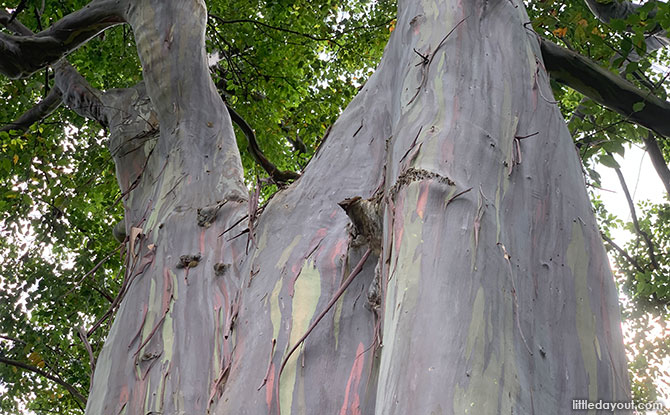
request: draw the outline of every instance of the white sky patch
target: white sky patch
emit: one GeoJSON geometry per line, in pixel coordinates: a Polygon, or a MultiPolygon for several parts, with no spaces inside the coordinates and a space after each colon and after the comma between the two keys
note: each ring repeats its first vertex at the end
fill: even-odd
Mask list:
{"type": "MultiPolygon", "coordinates": [[[[656,204],[664,202],[665,198],[665,192],[663,184],[655,170],[646,152],[634,145],[627,149],[624,157],[615,154],[615,159],[619,164],[632,198],[637,208],[637,203],[644,200],[648,200],[656,204]]],[[[608,211],[626,222],[631,221],[631,214],[623,191],[614,169],[599,164],[594,168],[601,176],[601,186],[603,190],[595,189],[595,194],[599,195],[608,211]]],[[[612,239],[622,248],[634,235],[623,229],[612,230],[612,239]]],[[[641,212],[637,209],[637,216],[641,217],[641,212]]]]}

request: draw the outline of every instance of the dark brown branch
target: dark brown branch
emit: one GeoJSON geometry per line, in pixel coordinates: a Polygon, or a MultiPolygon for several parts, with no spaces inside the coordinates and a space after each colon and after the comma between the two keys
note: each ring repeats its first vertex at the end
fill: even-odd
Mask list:
{"type": "Polygon", "coordinates": [[[27,4],[27,0],[21,0],[16,8],[11,15],[10,20],[9,18],[9,23],[11,23],[15,20],[19,13],[23,11],[25,8],[27,4]]]}
{"type": "MultiPolygon", "coordinates": [[[[664,185],[668,194],[670,195],[670,170],[659,147],[654,134],[650,131],[643,139],[648,154],[656,171],[664,185]]],[[[575,117],[584,120],[585,115],[582,111],[585,102],[589,101],[589,97],[583,97],[579,104],[571,116],[568,125],[572,122],[575,117]]],[[[595,126],[591,116],[588,120],[595,126]]],[[[604,129],[597,129],[596,133],[601,131],[604,129]]],[[[608,125],[605,129],[610,127],[612,125],[608,125]]],[[[595,135],[593,134],[587,136],[588,137],[595,135]]]]}
{"type": "Polygon", "coordinates": [[[636,268],[635,269],[641,273],[644,273],[644,270],[635,259],[630,256],[627,252],[613,241],[613,240],[603,233],[601,233],[602,238],[614,249],[622,256],[632,265],[636,268]]]}
{"type": "MultiPolygon", "coordinates": [[[[26,113],[15,122],[9,125],[9,129],[21,129],[11,126],[20,122],[25,126],[24,132],[33,123],[45,117],[58,106],[53,102],[56,98],[52,94],[58,94],[59,99],[69,108],[85,118],[93,119],[106,127],[107,121],[102,103],[99,98],[100,92],[91,86],[65,59],[55,65],[55,85],[47,97],[34,108],[26,113]],[[43,102],[45,107],[38,108],[43,102]]],[[[32,31],[17,21],[13,21],[11,25],[7,23],[10,17],[6,11],[0,9],[0,22],[22,36],[35,37],[32,31]]]]}
{"type": "Polygon", "coordinates": [[[4,9],[0,9],[0,24],[6,27],[10,30],[17,35],[25,36],[29,36],[33,35],[32,31],[25,26],[17,20],[13,20],[11,15],[4,9]]]}
{"type": "Polygon", "coordinates": [[[89,341],[88,340],[87,332],[81,325],[78,329],[78,334],[83,343],[86,350],[89,356],[90,366],[91,370],[90,377],[90,384],[93,384],[93,379],[95,371],[95,359],[93,351],[89,341]]]}
{"type": "Polygon", "coordinates": [[[234,110],[229,106],[227,107],[233,122],[238,125],[245,135],[247,139],[250,151],[256,161],[270,176],[276,183],[286,183],[292,180],[296,180],[301,176],[298,173],[284,170],[279,170],[263,153],[258,145],[254,131],[248,123],[234,110]]]}
{"type": "MultiPolygon", "coordinates": [[[[94,274],[104,263],[121,249],[125,245],[121,244],[119,246],[108,254],[94,265],[94,267],[85,274],[77,281],[76,285],[63,295],[60,298],[66,297],[74,291],[77,287],[80,284],[89,276],[94,274]]],[[[102,295],[105,297],[109,299],[109,295],[102,295]]],[[[112,300],[109,302],[113,302],[113,298],[112,300]]]]}
{"type": "Polygon", "coordinates": [[[0,339],[2,339],[18,343],[25,344],[26,344],[25,342],[19,339],[12,337],[4,335],[0,335],[0,339]]]}
{"type": "MultiPolygon", "coordinates": [[[[619,167],[615,167],[614,169],[620,182],[630,210],[633,224],[636,231],[643,239],[647,247],[650,260],[656,270],[659,266],[655,256],[653,243],[647,233],[640,228],[634,204],[624,177],[619,167]]],[[[611,153],[608,154],[612,157],[611,153]]]]}
{"type": "Polygon", "coordinates": [[[281,27],[272,26],[266,23],[251,19],[240,19],[226,20],[218,16],[213,14],[209,14],[209,17],[213,18],[218,22],[222,24],[229,24],[248,23],[268,28],[274,30],[284,32],[303,37],[316,41],[324,41],[329,42],[341,47],[339,43],[332,38],[323,38],[317,37],[307,33],[304,33],[281,27]]]}
{"type": "Polygon", "coordinates": [[[670,170],[658,145],[658,143],[653,133],[649,132],[646,138],[643,138],[647,152],[656,171],[664,185],[667,193],[670,195],[670,170]]]}
{"type": "Polygon", "coordinates": [[[49,65],[54,63],[86,42],[91,38],[108,28],[124,22],[122,3],[115,0],[95,0],[83,8],[64,17],[49,28],[35,35],[15,36],[0,33],[0,72],[11,78],[24,78],[49,65]]]}
{"type": "Polygon", "coordinates": [[[87,398],[77,390],[74,386],[51,374],[44,371],[37,367],[21,362],[0,356],[0,363],[19,368],[35,373],[60,385],[66,389],[81,405],[86,405],[87,398]]]}
{"type": "Polygon", "coordinates": [[[596,63],[587,58],[559,46],[545,39],[541,39],[541,49],[546,69],[555,80],[578,91],[602,105],[622,115],[628,120],[653,130],[663,136],[670,137],[670,125],[667,121],[670,117],[670,102],[664,101],[649,92],[645,92],[623,78],[601,67],[596,63]],[[638,112],[633,109],[634,105],[642,102],[646,105],[638,112]]]}
{"type": "Polygon", "coordinates": [[[59,107],[62,102],[62,96],[58,88],[53,88],[45,98],[14,121],[5,125],[0,127],[0,131],[6,131],[15,130],[22,133],[28,130],[31,125],[42,120],[59,107]]]}
{"type": "Polygon", "coordinates": [[[93,290],[97,292],[110,303],[113,303],[114,299],[110,294],[103,289],[102,289],[91,284],[90,286],[93,290]]]}

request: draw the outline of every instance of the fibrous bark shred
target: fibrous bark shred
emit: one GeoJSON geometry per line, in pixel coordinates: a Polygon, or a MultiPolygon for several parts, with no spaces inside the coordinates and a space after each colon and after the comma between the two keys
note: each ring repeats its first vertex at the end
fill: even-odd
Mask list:
{"type": "Polygon", "coordinates": [[[176,267],[180,269],[183,268],[193,268],[197,266],[198,265],[201,258],[201,254],[199,252],[198,254],[184,255],[180,256],[180,258],[179,262],[176,267]]]}

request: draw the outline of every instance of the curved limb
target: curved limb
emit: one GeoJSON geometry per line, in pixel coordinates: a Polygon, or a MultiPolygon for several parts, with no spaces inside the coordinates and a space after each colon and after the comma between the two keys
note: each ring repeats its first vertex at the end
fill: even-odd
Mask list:
{"type": "Polygon", "coordinates": [[[12,78],[23,78],[29,76],[46,66],[56,62],[66,55],[74,50],[105,29],[124,22],[122,3],[115,0],[94,0],[85,7],[64,17],[49,28],[37,34],[24,36],[16,36],[0,33],[0,73],[12,78]]]}
{"type": "Polygon", "coordinates": [[[301,175],[292,171],[278,169],[263,153],[259,146],[254,132],[250,125],[233,109],[226,105],[228,109],[232,121],[240,127],[247,139],[250,151],[256,161],[270,176],[276,183],[285,183],[291,180],[297,180],[301,175]]]}
{"type": "Polygon", "coordinates": [[[608,71],[592,61],[576,53],[563,48],[545,39],[541,39],[541,50],[546,69],[554,79],[576,90],[604,106],[624,116],[627,120],[634,122],[652,130],[663,136],[670,137],[670,124],[666,122],[670,115],[670,103],[662,100],[651,93],[642,90],[623,78],[608,71]],[[644,107],[637,112],[634,108],[634,103],[644,102],[644,107]]]}
{"type": "Polygon", "coordinates": [[[649,132],[647,136],[643,138],[647,152],[657,173],[661,179],[669,196],[670,194],[670,170],[667,163],[664,158],[663,154],[653,133],[649,132]]]}
{"type": "Polygon", "coordinates": [[[14,121],[5,125],[0,127],[0,131],[8,131],[13,130],[23,132],[27,131],[30,126],[46,117],[59,107],[62,102],[62,94],[58,88],[53,88],[45,98],[14,121]]]}
{"type": "MultiPolygon", "coordinates": [[[[107,126],[107,119],[104,113],[104,109],[100,99],[100,92],[91,87],[85,79],[65,60],[55,64],[55,85],[46,98],[25,113],[14,122],[2,127],[0,131],[16,130],[25,131],[34,123],[39,121],[55,110],[62,102],[69,108],[83,117],[96,120],[103,126],[107,126]]],[[[19,35],[26,37],[36,37],[31,30],[16,20],[11,21],[11,15],[4,10],[0,10],[0,23],[19,35]]]]}

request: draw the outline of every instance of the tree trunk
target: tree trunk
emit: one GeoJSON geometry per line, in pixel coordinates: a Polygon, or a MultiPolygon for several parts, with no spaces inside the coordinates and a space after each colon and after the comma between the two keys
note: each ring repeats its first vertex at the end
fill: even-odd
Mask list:
{"type": "Polygon", "coordinates": [[[103,94],[111,135],[110,143],[124,197],[128,239],[127,290],[98,362],[87,407],[87,414],[205,413],[232,414],[290,414],[565,413],[575,399],[618,401],[630,399],[616,291],[584,186],[579,161],[563,119],[552,99],[537,37],[524,25],[528,20],[521,1],[399,1],[397,24],[378,69],[333,127],[324,144],[296,183],[275,195],[255,222],[241,220],[250,211],[230,119],[208,76],[204,48],[205,8],[201,1],[136,0],[126,15],[135,33],[147,85],[103,94]],[[358,196],[369,200],[382,211],[381,248],[376,246],[352,285],[279,372],[288,350],[299,340],[370,245],[337,203],[358,196]],[[377,308],[372,289],[379,284],[381,305],[377,308]],[[249,225],[251,232],[233,239],[249,225]]]}

